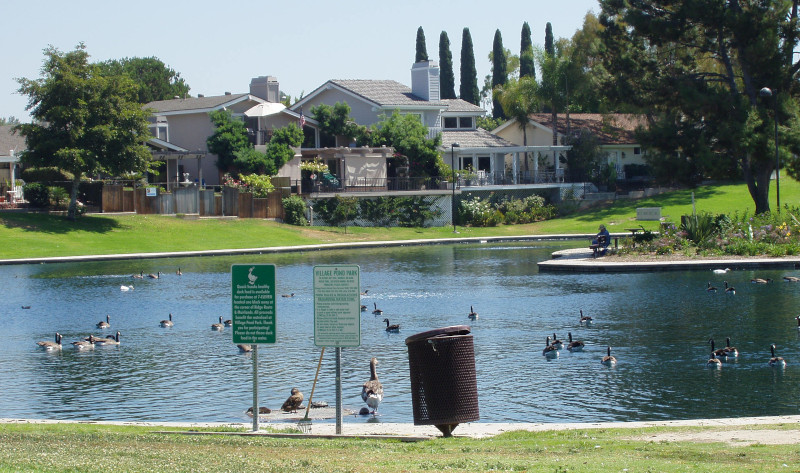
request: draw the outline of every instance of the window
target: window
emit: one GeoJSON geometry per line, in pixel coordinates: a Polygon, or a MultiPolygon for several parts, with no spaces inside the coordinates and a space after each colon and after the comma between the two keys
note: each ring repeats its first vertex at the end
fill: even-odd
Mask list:
{"type": "Polygon", "coordinates": [[[486,156],[479,156],[478,159],[478,170],[489,172],[491,171],[491,168],[490,157],[486,156]]]}
{"type": "Polygon", "coordinates": [[[633,153],[634,155],[638,155],[641,154],[641,148],[637,147],[635,147],[633,153]]]}
{"type": "Polygon", "coordinates": [[[458,128],[458,118],[456,117],[444,117],[444,128],[447,129],[454,129],[458,128]]]}
{"type": "Polygon", "coordinates": [[[473,118],[471,117],[459,117],[459,128],[473,128],[473,118]]]}

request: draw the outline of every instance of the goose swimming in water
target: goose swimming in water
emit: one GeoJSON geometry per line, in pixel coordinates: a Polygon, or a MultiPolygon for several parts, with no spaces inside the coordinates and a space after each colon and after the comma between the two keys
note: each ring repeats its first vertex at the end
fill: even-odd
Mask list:
{"type": "Polygon", "coordinates": [[[375,315],[381,315],[383,312],[383,310],[377,308],[377,304],[375,302],[374,304],[374,310],[371,312],[375,315]]]}
{"type": "Polygon", "coordinates": [[[707,292],[711,292],[716,293],[718,289],[715,287],[711,285],[710,280],[707,284],[707,292]]]}
{"type": "Polygon", "coordinates": [[[141,271],[140,274],[134,274],[133,273],[132,278],[137,279],[142,279],[144,278],[143,271],[141,271]]]}
{"type": "Polygon", "coordinates": [[[473,320],[474,320],[478,318],[478,313],[474,311],[473,305],[472,307],[471,305],[470,310],[468,317],[473,320]]]}
{"type": "Polygon", "coordinates": [[[89,334],[91,335],[85,340],[81,340],[72,342],[73,347],[78,350],[83,350],[94,349],[95,345],[94,344],[94,340],[93,335],[89,334]]]}
{"type": "Polygon", "coordinates": [[[788,282],[800,282],[800,277],[788,276],[784,276],[783,279],[784,280],[788,282]]]}
{"type": "Polygon", "coordinates": [[[571,333],[572,332],[568,332],[568,340],[569,342],[566,349],[572,352],[575,351],[582,351],[585,345],[584,342],[580,341],[573,341],[573,339],[571,333]]]}
{"type": "Polygon", "coordinates": [[[160,322],[160,326],[166,328],[175,326],[174,325],[171,312],[170,314],[169,312],[168,319],[169,320],[161,320],[160,322]]]}
{"type": "Polygon", "coordinates": [[[616,358],[615,357],[611,355],[611,349],[609,345],[607,348],[607,355],[602,358],[601,363],[607,366],[615,366],[617,362],[616,358]]]}
{"type": "Polygon", "coordinates": [[[736,292],[734,287],[733,286],[729,286],[727,281],[724,281],[725,291],[726,294],[735,295],[736,292]]]}
{"type": "Polygon", "coordinates": [[[102,329],[109,328],[111,327],[110,322],[110,315],[107,315],[105,321],[101,321],[96,324],[96,327],[102,329]]]}
{"type": "Polygon", "coordinates": [[[735,347],[731,347],[730,344],[730,338],[726,336],[726,347],[723,349],[727,357],[738,357],[739,353],[737,348],[735,347]]]}
{"type": "Polygon", "coordinates": [[[769,278],[755,278],[750,280],[751,283],[762,284],[766,284],[773,281],[769,278]]]}
{"type": "Polygon", "coordinates": [[[224,330],[223,320],[223,316],[219,316],[219,323],[217,323],[211,324],[211,329],[216,331],[220,331],[224,330]]]}
{"type": "Polygon", "coordinates": [[[120,333],[118,330],[114,336],[109,336],[106,338],[98,338],[92,339],[96,345],[106,346],[115,345],[120,345],[120,333]]]}
{"type": "Polygon", "coordinates": [[[126,292],[134,290],[134,286],[133,285],[125,286],[127,285],[122,285],[121,284],[120,289],[122,292],[126,292]]]}
{"type": "Polygon", "coordinates": [[[162,273],[159,271],[158,270],[157,274],[148,274],[148,278],[153,279],[158,279],[160,278],[162,273]]]}
{"type": "Polygon", "coordinates": [[[388,318],[383,320],[386,322],[386,332],[399,332],[400,326],[397,324],[392,324],[391,326],[388,318]]]}
{"type": "Polygon", "coordinates": [[[777,367],[781,367],[781,368],[786,366],[786,362],[783,357],[775,357],[775,347],[773,343],[770,348],[771,350],[771,357],[767,364],[770,366],[777,367]]]}
{"type": "Polygon", "coordinates": [[[182,272],[180,267],[179,267],[176,272],[176,275],[181,276],[182,276],[182,272]]]}
{"type": "Polygon", "coordinates": [[[37,342],[38,346],[46,351],[61,350],[62,346],[61,344],[62,338],[61,333],[55,332],[55,341],[41,341],[37,342]]]}
{"type": "Polygon", "coordinates": [[[292,388],[290,397],[284,402],[281,408],[284,412],[295,412],[301,407],[304,397],[298,388],[292,388]]]}
{"type": "Polygon", "coordinates": [[[553,338],[552,345],[558,350],[562,349],[563,347],[563,342],[557,338],[555,331],[553,334],[553,338]]]}
{"type": "Polygon", "coordinates": [[[237,347],[241,353],[247,353],[252,352],[253,348],[252,349],[252,345],[246,344],[237,344],[237,347]]]}
{"type": "Polygon", "coordinates": [[[580,324],[583,325],[591,325],[593,322],[593,318],[590,316],[584,316],[581,308],[580,311],[580,324]]]}
{"type": "Polygon", "coordinates": [[[559,353],[557,349],[550,343],[551,339],[549,336],[546,339],[546,346],[543,350],[542,355],[549,359],[558,357],[559,353]]]}
{"type": "Polygon", "coordinates": [[[291,293],[289,294],[282,294],[282,297],[287,298],[289,298],[294,297],[295,293],[291,293]]]}
{"type": "Polygon", "coordinates": [[[720,369],[722,368],[722,364],[720,360],[716,357],[715,353],[712,351],[709,359],[706,364],[707,367],[716,369],[720,369]]]}
{"type": "Polygon", "coordinates": [[[727,356],[725,351],[723,348],[719,349],[715,349],[715,343],[713,339],[709,339],[709,342],[711,346],[711,352],[715,357],[720,358],[726,358],[727,356]]]}
{"type": "Polygon", "coordinates": [[[225,327],[232,327],[233,322],[232,321],[231,319],[226,319],[228,320],[224,320],[224,322],[223,322],[225,327]]]}
{"type": "Polygon", "coordinates": [[[376,368],[378,362],[377,358],[372,357],[370,363],[370,379],[363,384],[361,396],[363,401],[372,409],[372,413],[373,415],[377,414],[377,409],[383,397],[383,389],[382,384],[379,380],[377,375],[376,368]]]}
{"type": "Polygon", "coordinates": [[[362,304],[360,307],[361,311],[362,312],[366,312],[367,310],[367,306],[362,304]]]}

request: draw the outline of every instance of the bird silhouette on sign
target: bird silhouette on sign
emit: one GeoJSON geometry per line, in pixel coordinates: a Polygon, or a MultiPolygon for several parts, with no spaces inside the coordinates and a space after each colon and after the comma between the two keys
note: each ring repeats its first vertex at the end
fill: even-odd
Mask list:
{"type": "Polygon", "coordinates": [[[248,273],[248,277],[249,283],[250,285],[254,285],[258,277],[252,274],[252,273],[255,268],[256,267],[250,267],[248,273]]]}

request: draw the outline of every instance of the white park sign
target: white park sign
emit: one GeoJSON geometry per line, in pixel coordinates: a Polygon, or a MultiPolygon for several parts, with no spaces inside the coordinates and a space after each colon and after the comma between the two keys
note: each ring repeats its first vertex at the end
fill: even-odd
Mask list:
{"type": "Polygon", "coordinates": [[[360,269],[358,265],[319,265],[314,267],[314,331],[315,345],[322,347],[360,347],[360,320],[361,316],[360,303],[360,269]]]}

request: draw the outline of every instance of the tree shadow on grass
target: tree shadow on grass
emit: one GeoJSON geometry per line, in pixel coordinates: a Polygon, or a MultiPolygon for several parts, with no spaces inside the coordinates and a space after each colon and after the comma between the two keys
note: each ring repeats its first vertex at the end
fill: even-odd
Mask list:
{"type": "Polygon", "coordinates": [[[5,228],[10,229],[18,228],[24,231],[52,234],[68,234],[72,232],[79,231],[102,234],[120,228],[119,222],[112,218],[97,216],[84,216],[72,221],[63,216],[58,216],[40,213],[18,212],[5,212],[0,214],[0,222],[5,228]]]}

